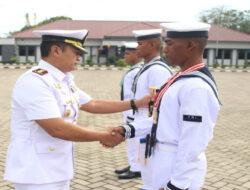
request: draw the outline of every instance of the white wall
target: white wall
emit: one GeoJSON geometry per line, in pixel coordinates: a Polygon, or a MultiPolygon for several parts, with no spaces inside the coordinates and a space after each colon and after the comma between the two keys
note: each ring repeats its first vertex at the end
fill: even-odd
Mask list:
{"type": "Polygon", "coordinates": [[[0,45],[14,45],[15,43],[15,39],[13,38],[0,38],[0,45]]]}

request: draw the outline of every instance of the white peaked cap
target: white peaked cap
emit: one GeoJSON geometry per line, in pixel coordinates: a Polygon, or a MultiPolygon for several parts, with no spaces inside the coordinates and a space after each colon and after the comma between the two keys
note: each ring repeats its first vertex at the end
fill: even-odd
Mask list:
{"type": "Polygon", "coordinates": [[[34,34],[40,36],[42,36],[42,41],[53,42],[63,42],[73,46],[79,49],[85,53],[87,53],[87,52],[83,47],[83,45],[88,35],[88,30],[84,29],[80,30],[37,30],[33,31],[34,34]]]}
{"type": "Polygon", "coordinates": [[[189,37],[208,37],[208,32],[211,26],[210,25],[210,24],[198,22],[178,22],[174,23],[163,23],[159,24],[167,31],[167,37],[189,37]]]}
{"type": "Polygon", "coordinates": [[[124,42],[124,45],[127,50],[135,50],[137,48],[138,44],[137,42],[124,42]]]}
{"type": "Polygon", "coordinates": [[[33,33],[39,36],[47,35],[56,36],[66,37],[75,38],[81,40],[88,34],[88,30],[84,29],[80,30],[34,30],[33,33]]]}
{"type": "Polygon", "coordinates": [[[148,39],[157,38],[161,37],[162,33],[162,29],[150,29],[148,30],[134,30],[133,33],[137,39],[138,40],[143,40],[148,39]]]}

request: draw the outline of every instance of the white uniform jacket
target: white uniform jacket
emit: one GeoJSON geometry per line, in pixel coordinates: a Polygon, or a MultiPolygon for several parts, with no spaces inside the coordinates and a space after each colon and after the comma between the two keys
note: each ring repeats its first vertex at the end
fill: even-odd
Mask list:
{"type": "MultiPolygon", "coordinates": [[[[184,78],[177,81],[172,85],[168,89],[163,96],[160,104],[158,124],[156,136],[157,141],[155,151],[153,154],[153,185],[154,189],[161,188],[166,185],[169,181],[175,186],[181,189],[197,189],[202,186],[205,177],[206,169],[206,159],[204,153],[209,142],[213,136],[213,130],[218,112],[220,107],[218,100],[210,86],[200,78],[184,78]]],[[[147,120],[131,123],[131,124],[135,129],[135,136],[140,136],[146,134],[151,130],[152,124],[152,120],[148,119],[147,120]]]]}
{"type": "Polygon", "coordinates": [[[79,110],[79,106],[92,100],[88,95],[77,88],[73,81],[73,76],[69,73],[64,74],[53,66],[42,60],[41,60],[37,68],[33,68],[22,75],[17,81],[13,90],[12,98],[11,139],[9,146],[6,163],[5,176],[4,178],[15,183],[38,184],[50,183],[72,179],[73,175],[74,164],[73,155],[73,142],[59,139],[51,136],[41,127],[34,121],[37,120],[52,118],[62,118],[66,121],[71,122],[75,122],[79,110]]]}

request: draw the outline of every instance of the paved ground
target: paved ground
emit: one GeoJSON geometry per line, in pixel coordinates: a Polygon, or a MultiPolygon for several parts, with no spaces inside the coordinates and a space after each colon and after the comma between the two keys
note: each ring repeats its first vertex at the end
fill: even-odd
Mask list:
{"type": "MultiPolygon", "coordinates": [[[[250,77],[250,73],[224,72],[215,72],[214,74],[218,84],[221,100],[223,104],[217,122],[214,133],[214,137],[207,150],[208,166],[208,171],[203,190],[218,189],[224,190],[235,189],[240,189],[245,190],[250,189],[250,97],[250,84],[249,86],[250,77]]],[[[124,181],[118,180],[113,171],[117,168],[121,168],[127,165],[126,151],[124,143],[113,149],[104,149],[99,143],[76,143],[75,150],[75,161],[76,163],[75,176],[71,183],[72,190],[87,190],[91,189],[100,190],[117,190],[124,189],[135,190],[141,188],[141,179],[124,181]]],[[[10,124],[10,108],[11,92],[14,84],[18,76],[26,70],[8,69],[0,69],[0,128],[0,190],[8,190],[13,189],[13,185],[9,182],[3,181],[3,175],[5,162],[6,152],[10,138],[10,134],[9,130],[10,124]]],[[[109,70],[105,71],[99,70],[79,70],[74,73],[76,77],[76,83],[94,98],[115,100],[119,100],[119,81],[124,71],[113,71],[109,70]]],[[[96,115],[85,113],[80,113],[78,124],[85,127],[100,130],[109,125],[119,125],[122,121],[122,114],[102,115],[96,115]]]]}

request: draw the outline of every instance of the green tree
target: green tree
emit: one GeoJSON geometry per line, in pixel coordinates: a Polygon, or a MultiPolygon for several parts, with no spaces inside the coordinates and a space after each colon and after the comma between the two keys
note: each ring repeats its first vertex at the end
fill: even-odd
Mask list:
{"type": "MultiPolygon", "coordinates": [[[[14,31],[9,33],[11,35],[16,33],[21,32],[28,29],[43,25],[54,22],[58,20],[72,20],[72,18],[64,16],[55,16],[57,17],[52,17],[48,19],[46,19],[42,21],[35,25],[30,25],[26,24],[26,26],[25,26],[19,30],[18,31],[14,31]]],[[[25,17],[26,17],[26,21],[27,20],[28,12],[25,17]]]]}
{"type": "Polygon", "coordinates": [[[250,34],[250,10],[239,11],[234,9],[228,10],[224,7],[215,7],[210,10],[206,10],[201,12],[199,15],[199,20],[203,22],[211,23],[215,24],[228,28],[249,34],[250,34]]]}

